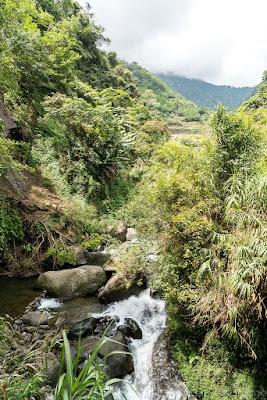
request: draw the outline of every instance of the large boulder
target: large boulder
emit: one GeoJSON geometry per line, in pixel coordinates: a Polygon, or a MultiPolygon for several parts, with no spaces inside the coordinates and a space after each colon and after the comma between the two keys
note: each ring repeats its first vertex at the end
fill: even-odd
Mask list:
{"type": "Polygon", "coordinates": [[[131,290],[130,290],[134,284],[134,279],[130,280],[127,279],[123,273],[117,273],[111,277],[106,284],[99,292],[98,297],[100,301],[106,304],[112,302],[122,300],[128,297],[133,294],[131,290]]]}
{"type": "Polygon", "coordinates": [[[103,267],[105,271],[110,272],[117,272],[118,268],[119,270],[120,262],[120,258],[124,256],[126,253],[127,249],[130,245],[130,242],[124,242],[117,248],[107,262],[105,263],[103,267]]]}
{"type": "Polygon", "coordinates": [[[127,278],[124,273],[119,272],[114,275],[107,281],[106,285],[101,288],[98,294],[98,297],[101,302],[105,304],[126,299],[133,295],[136,296],[140,294],[144,290],[144,286],[140,286],[135,283],[135,277],[127,278]]]}
{"type": "Polygon", "coordinates": [[[60,271],[49,271],[44,273],[39,276],[36,283],[36,287],[47,291],[48,293],[61,298],[68,298],[81,297],[96,293],[99,288],[105,283],[107,279],[106,274],[102,267],[98,266],[87,265],[76,268],[62,270],[60,271]]]}
{"type": "Polygon", "coordinates": [[[98,351],[98,356],[101,358],[105,358],[106,364],[106,369],[105,371],[109,378],[110,379],[117,377],[122,377],[133,372],[134,368],[133,358],[131,354],[129,354],[128,342],[124,334],[118,331],[112,338],[112,341],[108,341],[101,345],[98,351]]]}

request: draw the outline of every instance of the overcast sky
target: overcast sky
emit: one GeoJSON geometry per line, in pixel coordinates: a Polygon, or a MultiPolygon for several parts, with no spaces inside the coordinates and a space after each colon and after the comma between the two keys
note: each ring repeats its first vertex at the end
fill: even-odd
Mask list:
{"type": "MultiPolygon", "coordinates": [[[[130,62],[135,61],[152,72],[168,72],[172,71],[180,75],[191,78],[199,78],[215,84],[224,84],[236,86],[251,86],[260,83],[263,72],[267,67],[267,0],[141,0],[89,0],[96,22],[104,26],[106,36],[111,39],[110,51],[115,50],[120,58],[130,62]]],[[[80,4],[85,4],[87,0],[79,0],[80,4]]]]}

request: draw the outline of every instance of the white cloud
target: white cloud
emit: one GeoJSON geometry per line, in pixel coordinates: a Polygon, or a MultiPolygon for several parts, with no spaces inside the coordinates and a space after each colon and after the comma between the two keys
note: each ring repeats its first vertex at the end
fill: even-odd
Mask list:
{"type": "MultiPolygon", "coordinates": [[[[113,41],[109,49],[117,51],[119,57],[129,61],[136,61],[141,65],[153,72],[172,71],[187,77],[198,78],[219,84],[228,84],[237,86],[254,85],[260,81],[263,72],[267,67],[267,47],[265,43],[267,36],[267,26],[266,22],[267,8],[267,0],[227,0],[221,1],[207,0],[89,0],[97,22],[104,26],[106,30],[106,35],[113,41]]],[[[79,1],[84,4],[84,0],[79,1]]]]}

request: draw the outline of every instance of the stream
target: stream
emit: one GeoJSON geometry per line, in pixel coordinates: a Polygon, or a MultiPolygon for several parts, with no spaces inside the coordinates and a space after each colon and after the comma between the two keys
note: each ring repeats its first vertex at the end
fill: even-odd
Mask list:
{"type": "Polygon", "coordinates": [[[129,347],[134,359],[134,373],[126,376],[116,392],[113,394],[114,400],[149,400],[180,400],[195,399],[190,394],[183,381],[176,375],[172,381],[169,376],[164,377],[164,369],[166,368],[166,354],[159,354],[165,352],[166,348],[160,349],[160,344],[159,339],[166,327],[166,321],[167,317],[165,307],[165,301],[151,298],[149,288],[138,296],[132,296],[125,300],[113,304],[108,307],[103,314],[113,317],[119,317],[118,325],[124,324],[126,318],[131,318],[138,322],[143,334],[142,339],[132,339],[129,347]],[[156,345],[158,348],[158,358],[154,361],[157,365],[157,373],[153,367],[153,354],[156,345]],[[168,389],[164,384],[167,377],[168,383],[168,389]]]}
{"type": "MultiPolygon", "coordinates": [[[[149,288],[136,296],[132,296],[127,299],[113,303],[104,307],[95,296],[70,300],[62,302],[57,299],[43,297],[40,302],[39,309],[47,309],[56,316],[64,315],[71,319],[79,319],[91,316],[105,316],[116,317],[117,325],[122,325],[127,317],[137,322],[142,331],[142,339],[130,339],[129,348],[133,356],[135,370],[131,375],[127,375],[116,388],[116,392],[113,394],[114,400],[169,400],[194,400],[185,385],[181,376],[170,360],[165,338],[167,314],[164,301],[151,297],[149,288]]],[[[0,294],[0,315],[8,314],[16,318],[24,309],[40,292],[34,290],[34,279],[0,278],[1,289],[0,294]]]]}
{"type": "Polygon", "coordinates": [[[15,318],[22,314],[27,305],[31,302],[34,298],[42,293],[42,291],[34,289],[34,285],[36,281],[36,278],[18,278],[0,277],[0,316],[4,316],[7,314],[12,317],[15,318]]]}

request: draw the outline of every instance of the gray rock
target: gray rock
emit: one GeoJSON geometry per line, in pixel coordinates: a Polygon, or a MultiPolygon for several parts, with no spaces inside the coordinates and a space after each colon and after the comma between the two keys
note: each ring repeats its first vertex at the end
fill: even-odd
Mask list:
{"type": "Polygon", "coordinates": [[[99,292],[98,297],[100,301],[106,304],[111,302],[118,301],[128,298],[132,295],[136,295],[140,293],[143,289],[135,284],[135,278],[127,279],[123,273],[117,273],[111,277],[103,288],[99,292]]]}
{"type": "Polygon", "coordinates": [[[47,325],[40,325],[39,324],[38,329],[41,330],[45,331],[50,329],[51,328],[47,325]]]}
{"type": "Polygon", "coordinates": [[[76,256],[76,265],[79,266],[86,265],[87,263],[84,253],[84,251],[82,247],[80,246],[76,246],[78,247],[74,247],[74,251],[76,256]]]}
{"type": "Polygon", "coordinates": [[[126,338],[124,334],[120,332],[117,332],[112,339],[112,341],[109,341],[101,345],[98,351],[99,358],[105,358],[106,365],[106,369],[105,371],[109,378],[111,379],[115,377],[121,377],[134,371],[133,358],[131,354],[125,354],[129,352],[128,343],[126,338]],[[114,354],[109,355],[109,354],[115,352],[114,354]],[[122,353],[116,353],[117,352],[124,352],[122,353]]]}
{"type": "Polygon", "coordinates": [[[44,355],[41,362],[42,366],[42,375],[45,383],[49,383],[53,384],[57,382],[59,372],[60,364],[59,360],[57,358],[54,353],[50,352],[48,354],[44,355]]]}
{"type": "Polygon", "coordinates": [[[106,274],[102,267],[86,265],[81,267],[56,271],[49,271],[44,273],[39,276],[36,283],[36,287],[40,288],[55,296],[67,299],[68,298],[82,297],[91,294],[96,293],[99,288],[107,281],[106,274]]]}
{"type": "Polygon", "coordinates": [[[84,335],[92,334],[96,326],[97,321],[98,320],[92,317],[90,317],[86,319],[78,322],[76,323],[69,329],[68,336],[72,338],[78,338],[81,334],[81,337],[86,336],[84,335]]]}
{"type": "Polygon", "coordinates": [[[37,332],[35,331],[37,330],[36,326],[26,326],[25,331],[29,333],[37,332]]]}
{"type": "Polygon", "coordinates": [[[43,313],[36,311],[32,311],[27,313],[22,316],[22,319],[25,325],[36,327],[39,325],[48,325],[48,317],[43,313]]]}
{"type": "Polygon", "coordinates": [[[120,263],[120,258],[124,256],[126,253],[127,249],[130,245],[130,242],[124,242],[117,248],[110,258],[104,265],[103,267],[105,271],[110,272],[117,272],[118,267],[120,263]]]}
{"type": "Polygon", "coordinates": [[[135,229],[133,228],[128,228],[127,230],[126,237],[126,241],[131,241],[137,238],[137,233],[135,229]]]}
{"type": "Polygon", "coordinates": [[[124,221],[120,221],[116,229],[115,236],[119,241],[124,242],[126,241],[126,235],[127,229],[128,227],[126,222],[124,221]]]}
{"type": "Polygon", "coordinates": [[[142,339],[142,331],[139,326],[137,322],[131,318],[126,318],[125,320],[125,324],[119,326],[117,329],[125,335],[134,339],[142,339]]]}

